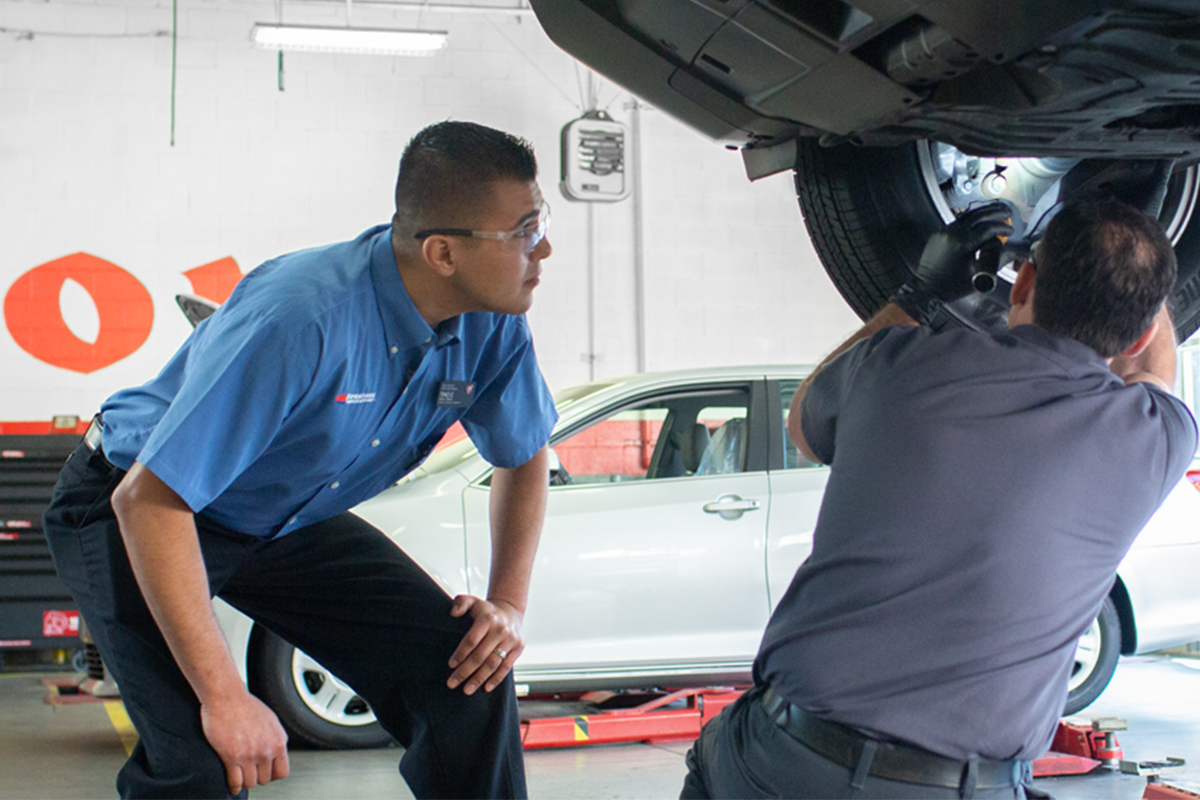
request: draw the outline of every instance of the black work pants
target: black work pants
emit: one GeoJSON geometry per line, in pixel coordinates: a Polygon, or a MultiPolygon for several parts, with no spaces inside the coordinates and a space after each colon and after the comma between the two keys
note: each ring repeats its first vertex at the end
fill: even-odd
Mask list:
{"type": "MultiPolygon", "coordinates": [[[[406,748],[399,770],[417,797],[526,797],[517,705],[511,674],[497,690],[469,695],[447,688],[450,656],[471,624],[470,617],[450,617],[451,600],[419,566],[375,528],[348,512],[268,542],[238,533],[197,515],[196,524],[212,592],[319,661],[368,701],[382,725],[406,748]]],[[[101,454],[81,445],[64,466],[44,524],[58,573],[71,590],[101,654],[120,687],[125,706],[138,731],[140,740],[117,778],[117,788],[123,797],[228,797],[224,767],[202,733],[198,700],[173,658],[137,586],[109,500],[124,473],[108,464],[101,454]]]]}
{"type": "Polygon", "coordinates": [[[1026,798],[1023,781],[1030,779],[1028,775],[1014,775],[1016,785],[971,791],[901,782],[870,776],[857,787],[853,786],[854,770],[828,760],[792,737],[771,720],[762,704],[763,687],[754,687],[705,725],[686,758],[688,770],[680,800],[698,800],[702,798],[814,798],[820,800],[836,798],[873,798],[877,800],[912,798],[931,800],[935,798],[1026,798]]]}

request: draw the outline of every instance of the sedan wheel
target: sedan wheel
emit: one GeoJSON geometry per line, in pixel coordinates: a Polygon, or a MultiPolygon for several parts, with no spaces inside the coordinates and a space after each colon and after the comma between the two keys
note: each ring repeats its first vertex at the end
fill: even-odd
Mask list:
{"type": "MultiPolygon", "coordinates": [[[[1001,198],[1017,211],[1013,223],[1018,235],[1036,224],[1054,204],[1079,159],[994,158],[969,156],[946,144],[924,141],[892,147],[821,146],[816,140],[803,137],[797,141],[796,190],[804,220],[822,264],[849,305],[863,320],[874,314],[914,270],[928,236],[970,205],[1001,198]]],[[[1180,273],[1170,301],[1180,342],[1200,327],[1200,191],[1200,175],[1195,164],[1175,164],[1159,218],[1174,246],[1180,273]]],[[[948,306],[948,318],[968,326],[995,330],[1006,327],[1009,285],[1002,275],[994,292],[969,296],[948,306]]]]}
{"type": "Polygon", "coordinates": [[[1115,671],[1120,654],[1121,638],[1120,622],[1114,603],[1110,597],[1106,597],[1098,616],[1077,642],[1073,668],[1068,685],[1068,695],[1063,715],[1070,716],[1085,708],[1097,699],[1107,686],[1115,671]]]}
{"type": "Polygon", "coordinates": [[[351,688],[303,651],[293,648],[292,663],[292,680],[301,700],[314,714],[333,724],[356,727],[375,723],[376,719],[368,704],[351,688]]]}
{"type": "Polygon", "coordinates": [[[310,656],[279,637],[261,628],[256,628],[251,640],[248,668],[251,691],[273,709],[287,732],[291,743],[323,749],[368,748],[386,746],[393,738],[380,725],[370,707],[352,688],[310,656]]]}

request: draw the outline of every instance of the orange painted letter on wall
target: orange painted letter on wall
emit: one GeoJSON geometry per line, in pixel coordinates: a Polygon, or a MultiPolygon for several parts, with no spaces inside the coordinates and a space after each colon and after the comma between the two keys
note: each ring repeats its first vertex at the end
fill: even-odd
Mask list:
{"type": "Polygon", "coordinates": [[[237,262],[231,257],[226,257],[183,272],[184,276],[188,278],[196,295],[219,304],[223,303],[228,299],[237,283],[243,277],[237,262]]]}
{"type": "Polygon", "coordinates": [[[144,286],[132,275],[117,265],[86,253],[76,253],[38,266],[25,273],[10,288],[5,298],[4,312],[9,332],[20,347],[35,357],[51,365],[86,374],[110,365],[135,352],[150,335],[154,315],[152,298],[144,286]],[[84,341],[74,334],[64,321],[60,301],[61,288],[68,279],[75,281],[85,289],[95,304],[99,319],[99,329],[95,342],[84,341]]]}

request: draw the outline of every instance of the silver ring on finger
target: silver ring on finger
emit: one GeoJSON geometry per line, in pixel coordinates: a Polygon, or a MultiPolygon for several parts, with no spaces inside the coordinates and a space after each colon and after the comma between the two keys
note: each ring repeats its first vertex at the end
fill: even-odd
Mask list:
{"type": "Polygon", "coordinates": [[[503,661],[508,655],[508,651],[500,647],[495,647],[494,653],[503,661]]]}

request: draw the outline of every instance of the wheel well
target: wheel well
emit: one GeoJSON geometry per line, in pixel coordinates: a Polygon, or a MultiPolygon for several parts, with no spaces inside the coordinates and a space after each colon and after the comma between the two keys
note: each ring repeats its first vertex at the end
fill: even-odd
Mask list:
{"type": "Polygon", "coordinates": [[[1137,631],[1131,603],[1126,587],[1118,575],[1115,581],[1110,594],[1117,612],[1121,628],[1121,655],[1131,655],[1137,650],[1137,631]]]}
{"type": "Polygon", "coordinates": [[[261,688],[258,663],[264,640],[269,633],[262,625],[254,623],[251,628],[246,651],[246,662],[247,688],[254,694],[260,697],[261,688]]]}

